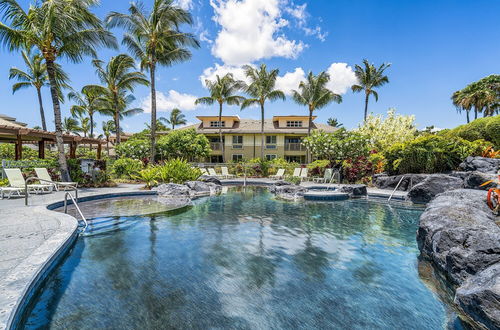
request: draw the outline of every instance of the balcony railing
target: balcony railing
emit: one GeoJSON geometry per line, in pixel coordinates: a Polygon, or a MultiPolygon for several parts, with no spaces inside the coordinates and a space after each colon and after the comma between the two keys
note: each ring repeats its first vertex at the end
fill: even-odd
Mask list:
{"type": "Polygon", "coordinates": [[[222,150],[222,144],[219,142],[211,142],[210,144],[210,148],[214,151],[218,151],[222,150]]]}
{"type": "Polygon", "coordinates": [[[306,148],[300,143],[285,143],[285,151],[306,151],[306,148]]]}

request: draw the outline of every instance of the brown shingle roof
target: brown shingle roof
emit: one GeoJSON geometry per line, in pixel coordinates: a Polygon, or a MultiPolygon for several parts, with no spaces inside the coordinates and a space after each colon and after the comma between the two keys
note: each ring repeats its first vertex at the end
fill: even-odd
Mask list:
{"type": "MultiPolygon", "coordinates": [[[[241,119],[240,121],[235,123],[232,128],[222,128],[223,133],[260,133],[261,129],[261,120],[245,119],[241,119]]],[[[273,133],[296,134],[303,134],[307,133],[307,127],[301,128],[279,128],[277,122],[267,118],[264,123],[264,133],[273,133]]],[[[209,134],[214,133],[218,133],[219,128],[203,127],[203,123],[182,127],[178,129],[186,129],[195,128],[198,133],[209,134]]],[[[313,129],[318,129],[327,132],[333,132],[337,129],[325,124],[313,123],[313,129]]]]}

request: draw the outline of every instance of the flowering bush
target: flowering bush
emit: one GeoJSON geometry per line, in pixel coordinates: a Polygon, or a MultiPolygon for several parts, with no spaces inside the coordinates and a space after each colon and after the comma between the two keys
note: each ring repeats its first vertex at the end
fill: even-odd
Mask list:
{"type": "Polygon", "coordinates": [[[209,140],[203,134],[199,134],[193,129],[186,129],[184,130],[175,130],[166,135],[159,138],[157,142],[157,151],[161,159],[173,159],[182,157],[189,160],[193,160],[209,156],[211,152],[209,140]]]}
{"type": "Polygon", "coordinates": [[[373,163],[365,156],[359,156],[354,159],[348,159],[343,162],[343,171],[344,179],[351,183],[355,183],[360,182],[366,184],[370,183],[374,170],[373,163]]]}
{"type": "Polygon", "coordinates": [[[393,145],[399,143],[403,143],[411,140],[415,137],[417,130],[415,124],[415,116],[396,115],[395,109],[390,109],[387,113],[387,117],[384,118],[382,115],[369,115],[364,122],[357,130],[357,132],[369,138],[370,143],[373,148],[379,151],[385,151],[393,145]]]}
{"type": "Polygon", "coordinates": [[[125,178],[129,179],[134,177],[143,167],[143,163],[139,160],[128,158],[123,158],[116,160],[113,164],[113,171],[114,175],[118,178],[125,178]]]}
{"type": "Polygon", "coordinates": [[[128,141],[120,143],[115,148],[117,155],[121,158],[128,158],[137,159],[141,160],[149,157],[151,148],[150,147],[150,141],[141,139],[129,139],[128,141]]]}

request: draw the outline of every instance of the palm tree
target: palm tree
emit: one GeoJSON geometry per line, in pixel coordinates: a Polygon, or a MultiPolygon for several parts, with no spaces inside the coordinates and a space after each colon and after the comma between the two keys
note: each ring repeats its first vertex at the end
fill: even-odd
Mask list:
{"type": "Polygon", "coordinates": [[[332,127],[339,128],[343,126],[344,125],[337,120],[339,119],[334,118],[330,117],[332,118],[328,118],[327,123],[328,125],[332,127]]]}
{"type": "Polygon", "coordinates": [[[172,129],[175,129],[175,127],[181,125],[185,125],[187,122],[185,118],[185,116],[180,109],[174,108],[171,112],[169,118],[161,117],[160,116],[159,121],[164,122],[167,124],[171,125],[172,129]]]}
{"type": "Polygon", "coordinates": [[[135,101],[135,97],[131,94],[127,94],[125,90],[122,90],[119,94],[115,95],[111,93],[107,93],[99,99],[101,103],[100,109],[101,113],[105,115],[113,116],[114,120],[114,132],[116,136],[116,143],[119,144],[119,137],[122,132],[120,125],[120,122],[123,118],[133,116],[143,112],[143,108],[130,108],[129,106],[135,101]]]}
{"type": "Polygon", "coordinates": [[[100,112],[99,104],[99,100],[102,95],[102,89],[97,86],[91,85],[87,85],[82,88],[80,92],[73,91],[68,94],[68,99],[77,103],[71,107],[70,110],[71,113],[81,116],[86,115],[89,117],[89,121],[90,127],[89,126],[90,137],[94,137],[94,128],[95,124],[94,119],[94,115],[98,112],[100,112]]]}
{"type": "Polygon", "coordinates": [[[245,92],[252,98],[248,98],[243,101],[241,107],[242,110],[250,106],[255,105],[260,106],[261,116],[261,159],[264,159],[264,143],[265,138],[264,134],[265,110],[265,103],[267,100],[274,101],[279,99],[284,100],[286,99],[284,92],[280,90],[275,89],[276,80],[280,71],[276,68],[268,72],[265,64],[261,64],[260,68],[256,69],[249,65],[244,66],[245,75],[250,81],[250,85],[243,85],[245,92]]]}
{"type": "Polygon", "coordinates": [[[368,103],[370,95],[374,95],[375,101],[378,101],[378,93],[373,89],[379,87],[380,87],[389,82],[388,76],[384,75],[384,71],[392,65],[389,63],[383,63],[377,68],[372,64],[367,61],[369,60],[363,59],[364,68],[359,65],[355,65],[355,75],[358,81],[358,84],[352,85],[351,88],[353,92],[358,92],[365,91],[365,99],[364,120],[366,120],[368,113],[368,103]]]}
{"type": "Polygon", "coordinates": [[[330,80],[330,76],[327,72],[322,72],[316,76],[310,71],[305,81],[300,82],[299,87],[299,91],[295,90],[292,91],[292,97],[295,102],[301,105],[307,106],[309,111],[309,116],[308,135],[310,135],[314,111],[323,108],[332,102],[341,103],[342,101],[342,97],[325,87],[330,80]]]}
{"type": "MultiPolygon", "coordinates": [[[[229,73],[221,78],[218,74],[214,81],[206,80],[205,81],[206,86],[210,93],[210,96],[198,98],[195,102],[195,104],[201,104],[212,105],[217,102],[219,106],[219,113],[218,120],[220,124],[222,121],[222,116],[223,104],[225,103],[229,105],[235,105],[239,106],[245,99],[244,97],[235,94],[244,87],[244,83],[241,81],[234,80],[233,75],[229,73]]],[[[222,148],[222,154],[224,159],[224,144],[222,138],[222,127],[219,123],[219,137],[222,148]]]]}
{"type": "MultiPolygon", "coordinates": [[[[30,87],[36,88],[42,125],[42,129],[46,131],[47,127],[46,122],[41,92],[41,88],[48,85],[48,77],[45,63],[43,63],[43,57],[39,54],[33,54],[29,51],[22,51],[21,54],[26,66],[27,70],[24,71],[15,67],[10,68],[9,73],[9,79],[16,79],[18,82],[11,87],[14,94],[19,90],[30,87]]],[[[66,73],[62,71],[61,67],[57,64],[55,64],[56,72],[56,79],[61,87],[62,88],[67,88],[69,79],[66,73]]]]}
{"type": "Polygon", "coordinates": [[[81,130],[80,124],[77,119],[76,119],[72,117],[65,117],[62,122],[61,126],[64,133],[69,134],[77,134],[82,131],[81,130]]]}
{"type": "Polygon", "coordinates": [[[154,0],[153,6],[149,14],[141,4],[132,3],[129,8],[129,15],[115,12],[111,12],[106,19],[108,26],[112,28],[118,26],[124,27],[127,31],[124,35],[122,43],[127,46],[132,54],[141,61],[141,70],[147,69],[150,75],[151,89],[151,163],[155,161],[156,125],[156,96],[155,75],[157,65],[170,66],[176,63],[187,61],[191,58],[191,53],[186,47],[199,47],[199,43],[192,34],[180,32],[179,26],[183,24],[193,25],[193,19],[189,13],[175,4],[173,0],[154,0]]]}
{"type": "Polygon", "coordinates": [[[104,121],[102,122],[102,126],[103,136],[105,137],[106,143],[106,150],[108,158],[109,158],[109,146],[110,136],[116,131],[115,126],[115,124],[113,120],[108,120],[110,121],[104,121]]]}
{"type": "Polygon", "coordinates": [[[26,12],[16,0],[0,0],[0,10],[3,14],[3,19],[9,22],[10,26],[3,21],[0,25],[0,41],[11,51],[26,48],[36,48],[42,55],[45,61],[53,105],[55,121],[56,139],[62,181],[70,181],[68,169],[64,151],[63,133],[61,120],[60,95],[56,72],[56,63],[59,58],[65,58],[75,63],[79,62],[87,55],[96,56],[96,46],[117,47],[115,38],[110,32],[104,29],[99,18],[90,11],[90,7],[98,4],[98,0],[61,0],[41,1],[31,5],[26,12]]]}
{"type": "MultiPolygon", "coordinates": [[[[163,122],[169,123],[168,122],[169,119],[168,119],[164,117],[159,117],[157,120],[156,127],[157,131],[162,132],[168,131],[170,130],[163,122]]],[[[150,123],[145,123],[147,130],[151,131],[151,128],[150,123]]]]}
{"type": "Polygon", "coordinates": [[[105,86],[94,86],[104,97],[107,102],[105,106],[107,113],[113,117],[115,121],[116,131],[116,142],[118,145],[121,141],[120,136],[120,120],[123,115],[120,103],[128,92],[133,92],[136,85],[143,85],[148,86],[149,82],[144,74],[135,70],[135,64],[133,58],[125,54],[120,54],[110,59],[105,67],[103,61],[97,59],[92,61],[93,65],[95,66],[98,77],[105,86]]]}

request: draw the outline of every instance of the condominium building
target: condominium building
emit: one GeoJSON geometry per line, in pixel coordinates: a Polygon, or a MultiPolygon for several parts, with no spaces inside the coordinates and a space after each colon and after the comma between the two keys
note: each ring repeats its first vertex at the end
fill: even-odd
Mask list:
{"type": "MultiPolygon", "coordinates": [[[[209,139],[212,153],[207,161],[214,163],[245,160],[260,157],[261,153],[261,121],[252,119],[241,119],[237,116],[222,116],[220,122],[218,116],[197,116],[200,123],[182,128],[182,129],[193,128],[199,133],[203,134],[209,139]],[[219,136],[219,126],[222,131],[222,142],[219,136]]],[[[264,157],[269,160],[276,158],[283,158],[289,161],[304,163],[306,159],[306,149],[301,143],[303,138],[307,136],[309,121],[308,116],[291,116],[275,116],[271,119],[266,119],[264,123],[264,157]]],[[[336,128],[323,124],[315,123],[313,118],[312,130],[321,130],[332,133],[336,128]]]]}

